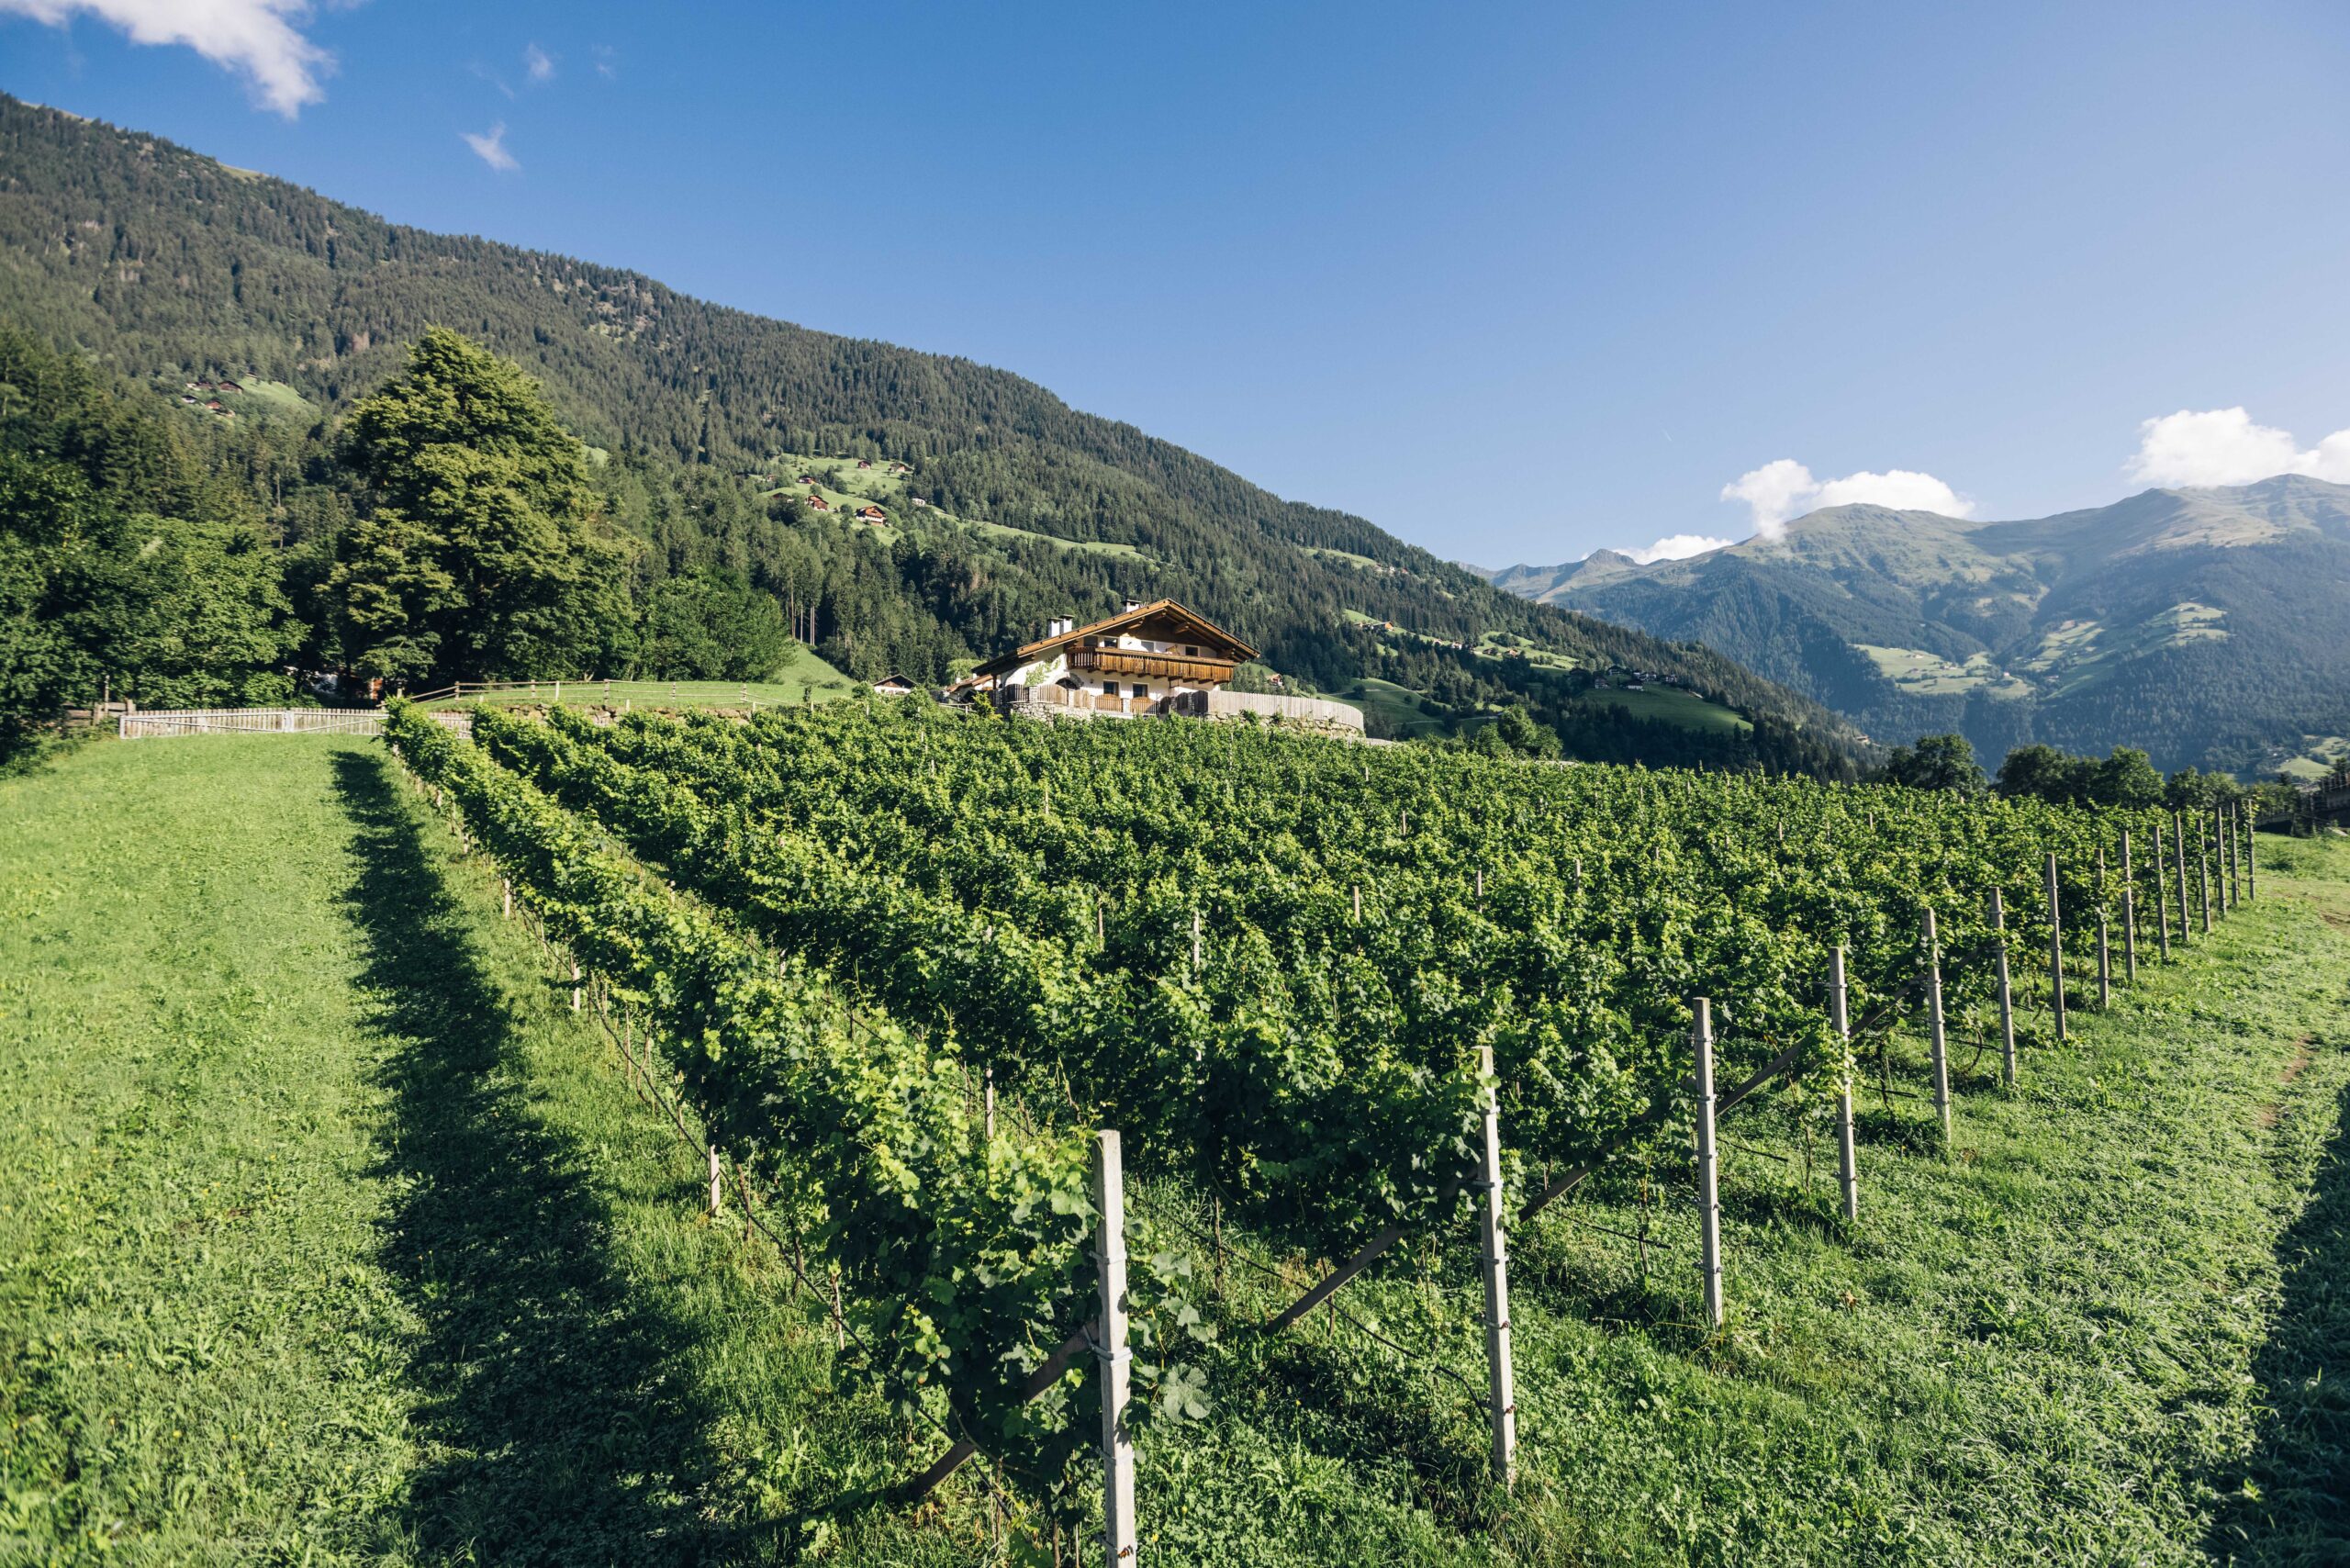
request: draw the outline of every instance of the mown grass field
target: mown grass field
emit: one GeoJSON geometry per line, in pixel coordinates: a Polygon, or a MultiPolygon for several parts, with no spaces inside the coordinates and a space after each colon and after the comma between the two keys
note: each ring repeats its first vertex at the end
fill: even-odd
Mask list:
{"type": "Polygon", "coordinates": [[[752,704],[764,708],[825,701],[869,692],[870,685],[854,680],[803,646],[795,646],[788,662],[773,679],[764,681],[615,680],[549,681],[518,688],[435,699],[424,705],[437,710],[476,706],[543,707],[560,700],[565,706],[610,707],[616,710],[717,708],[746,712],[752,704]]]}
{"type": "MultiPolygon", "coordinates": [[[[875,1495],[932,1451],[872,1400],[838,1393],[832,1331],[761,1244],[706,1217],[694,1158],[622,1081],[612,1048],[565,1002],[532,939],[370,744],[321,736],[97,744],[0,787],[0,1561],[965,1563],[996,1554],[972,1476],[914,1512],[875,1495]]],[[[1241,1254],[1304,1279],[1308,1262],[1236,1233],[1207,1422],[1146,1436],[1140,1462],[1145,1550],[1166,1563],[2339,1562],[2349,1557],[2350,1170],[2340,1131],[2350,1079],[2350,848],[2265,843],[2264,897],[2056,1047],[2034,1016],[2016,1092],[1962,1029],[1955,1149],[1942,1153],[1919,1101],[1867,1093],[1862,1225],[1843,1230],[1818,1104],[1782,1101],[1725,1125],[1728,1330],[1699,1331],[1685,1162],[1622,1168],[1513,1239],[1523,1481],[1507,1500],[1483,1485],[1472,1236],[1434,1238],[1296,1334],[1270,1341],[1244,1328],[1273,1294],[1241,1254]]],[[[1888,1087],[1921,1086],[1916,1042],[1894,1048],[1888,1087]]],[[[1185,1194],[1143,1181],[1135,1200],[1165,1212],[1185,1194]]],[[[1050,1561],[1010,1532],[1010,1561],[1050,1561]]]]}

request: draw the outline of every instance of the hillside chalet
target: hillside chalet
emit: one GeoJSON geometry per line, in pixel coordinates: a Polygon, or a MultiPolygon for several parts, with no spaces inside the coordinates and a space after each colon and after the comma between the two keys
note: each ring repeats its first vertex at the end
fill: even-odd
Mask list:
{"type": "Polygon", "coordinates": [[[856,521],[876,525],[887,523],[887,514],[879,506],[868,504],[857,510],[855,515],[856,521]]]}
{"type": "Polygon", "coordinates": [[[1121,613],[1080,627],[1068,617],[1050,621],[1046,636],[986,662],[957,688],[957,693],[977,696],[1054,689],[1061,704],[1124,714],[1153,711],[1177,692],[1222,690],[1230,681],[1236,666],[1258,656],[1255,649],[1170,599],[1128,603],[1121,613]]]}
{"type": "Polygon", "coordinates": [[[810,510],[819,511],[829,511],[833,510],[830,502],[820,494],[811,490],[805,499],[805,504],[810,510]]]}

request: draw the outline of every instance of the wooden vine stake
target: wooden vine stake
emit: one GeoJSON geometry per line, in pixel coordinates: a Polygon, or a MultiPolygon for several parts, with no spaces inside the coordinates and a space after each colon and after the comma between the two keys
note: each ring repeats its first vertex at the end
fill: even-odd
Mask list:
{"type": "Polygon", "coordinates": [[[2242,811],[2238,811],[2234,801],[2228,801],[2228,902],[2244,902],[2244,886],[2236,872],[2242,866],[2242,857],[2235,847],[2244,834],[2244,827],[2242,823],[2242,811]]]}
{"type": "Polygon", "coordinates": [[[570,1009],[576,1014],[581,1011],[581,973],[579,965],[575,961],[570,965],[572,984],[570,1001],[570,1009]]]}
{"type": "Polygon", "coordinates": [[[2207,837],[2199,830],[2198,855],[2198,900],[2201,928],[2207,936],[2213,931],[2210,857],[2210,845],[2207,837]]]}
{"type": "Polygon", "coordinates": [[[2180,912],[2179,933],[2182,946],[2189,945],[2190,920],[2186,866],[2184,813],[2174,812],[2174,851],[2178,904],[2180,912]]]}
{"type": "Polygon", "coordinates": [[[1095,1349],[1102,1366],[1102,1449],[1104,1472],[1103,1504],[1103,1562],[1111,1568],[1133,1562],[1136,1551],[1135,1452],[1125,1413],[1130,1397],[1131,1353],[1129,1347],[1121,1142],[1116,1129],[1098,1133],[1094,1172],[1099,1226],[1096,1254],[1100,1293],[1100,1332],[1095,1349]]]}
{"type": "Polygon", "coordinates": [[[512,915],[512,886],[510,879],[501,877],[502,912],[502,918],[510,922],[512,915]]]}
{"type": "Polygon", "coordinates": [[[2170,943],[2167,908],[2168,904],[2163,831],[2158,822],[2154,828],[2154,884],[2157,898],[2156,926],[2160,957],[2166,964],[2170,957],[2170,943]]]}
{"type": "Polygon", "coordinates": [[[2052,1010],[2055,1037],[2061,1043],[2067,1038],[2064,979],[2061,912],[2056,856],[2052,851],[2045,858],[2045,890],[2050,925],[2050,969],[2052,993],[2052,1010]]]}
{"type": "Polygon", "coordinates": [[[2121,838],[2122,870],[2122,911],[2124,943],[2125,980],[2134,988],[2137,978],[2137,939],[2135,924],[2132,845],[2129,830],[2124,829],[2121,838]]]}
{"type": "Polygon", "coordinates": [[[2105,911],[2101,909],[2098,912],[2098,1006],[2100,1011],[2109,1010],[2111,996],[2111,969],[2109,945],[2109,922],[2105,911]]]}
{"type": "Polygon", "coordinates": [[[1485,1306],[1485,1338],[1489,1380],[1489,1411],[1494,1473],[1505,1489],[1514,1484],[1516,1463],[1515,1406],[1504,1214],[1505,1196],[1498,1124],[1497,1091],[1491,1047],[1480,1047],[1480,1071],[1487,1081],[1483,1120],[1483,1192],[1479,1213],[1485,1306]]]}
{"type": "Polygon", "coordinates": [[[1718,1154],[1715,1133],[1715,1094],[1709,999],[1695,998],[1693,1036],[1696,1067],[1697,1102],[1695,1114],[1698,1195],[1701,1227],[1701,1271],[1705,1310],[1708,1323],[1717,1328],[1724,1323],[1723,1279],[1720,1249],[1718,1154]]]}
{"type": "Polygon", "coordinates": [[[1858,1221],[1858,1190],[1852,1086],[1853,1070],[1849,1023],[1845,947],[1840,945],[1832,950],[1830,976],[1831,1017],[1840,1043],[1842,1056],[1836,1108],[1840,1183],[1843,1214],[1847,1222],[1858,1221]]]}
{"type": "Polygon", "coordinates": [[[2003,892],[1996,888],[1991,890],[1991,920],[1994,935],[1995,971],[2001,1038],[2002,1084],[2011,1089],[2016,1080],[2017,1056],[2013,1015],[2013,1005],[2005,917],[2003,892]]]}
{"type": "Polygon", "coordinates": [[[1929,1011],[1930,1040],[1934,1101],[1946,1147],[1952,1137],[1952,1119],[1945,1019],[1940,966],[1938,928],[1935,912],[1930,908],[1925,911],[1924,934],[1929,1011]]]}
{"type": "Polygon", "coordinates": [[[2255,835],[2253,824],[2248,823],[2244,837],[2244,851],[2247,897],[2256,898],[2256,859],[2254,849],[2255,835]]]}
{"type": "Polygon", "coordinates": [[[714,1220],[721,1216],[722,1205],[722,1181],[721,1159],[718,1149],[713,1143],[708,1153],[709,1199],[711,1217],[714,1220]]]}

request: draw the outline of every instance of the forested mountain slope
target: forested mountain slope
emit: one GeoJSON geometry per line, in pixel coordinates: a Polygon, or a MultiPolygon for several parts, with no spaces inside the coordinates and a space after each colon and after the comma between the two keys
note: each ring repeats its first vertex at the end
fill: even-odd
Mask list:
{"type": "Polygon", "coordinates": [[[1838,709],[1886,741],[1959,728],[1990,756],[2031,741],[2097,752],[2119,744],[2147,748],[2156,764],[2260,771],[2350,732],[2350,487],[2290,475],[2240,487],[2146,491],[2109,506],[2023,521],[1977,521],[1867,506],[1832,508],[1793,521],[1778,540],[1757,538],[1695,558],[1639,566],[1610,551],[1558,567],[1513,567],[1492,575],[1499,585],[1540,600],[1585,610],[1669,638],[1696,640],[1838,709]]]}
{"type": "MultiPolygon", "coordinates": [[[[1762,720],[1752,733],[1726,728],[1705,743],[1718,760],[1828,767],[1853,737],[1824,709],[1711,653],[1513,597],[1354,516],[1278,498],[1208,461],[1125,424],[1076,411],[1032,382],[969,362],[810,330],[678,295],[648,277],[550,254],[409,229],[154,139],[0,96],[0,314],[210,421],[272,506],[285,546],[321,580],[343,512],[313,465],[326,422],[396,374],[425,326],[446,325],[517,362],[543,382],[563,421],[602,454],[614,519],[650,543],[637,567],[640,593],[669,576],[728,568],[784,602],[829,659],[856,674],[943,678],[953,661],[1034,635],[1049,614],[1112,610],[1121,598],[1168,595],[1194,604],[1260,647],[1275,667],[1327,690],[1375,676],[1444,694],[1454,707],[1520,698],[1557,721],[1577,696],[1556,663],[1477,655],[1503,637],[1566,654],[1585,672],[1611,665],[1652,671],[1762,720]],[[805,509],[785,454],[904,462],[906,507],[881,531],[805,509]],[[225,378],[241,390],[218,398],[185,386],[225,378]],[[1382,643],[1381,622],[1419,635],[1382,643]]],[[[1641,750],[1641,725],[1585,708],[1579,721],[1624,727],[1619,750],[1641,750]]]]}

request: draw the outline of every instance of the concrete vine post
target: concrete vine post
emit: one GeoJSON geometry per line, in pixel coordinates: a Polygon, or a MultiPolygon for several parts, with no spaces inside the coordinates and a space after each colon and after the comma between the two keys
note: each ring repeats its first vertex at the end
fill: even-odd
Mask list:
{"type": "Polygon", "coordinates": [[[1516,1467],[1515,1401],[1505,1223],[1505,1194],[1499,1135],[1497,1093],[1491,1047],[1480,1047],[1480,1070],[1488,1082],[1483,1116],[1483,1191],[1479,1206],[1482,1260],[1485,1304],[1485,1342],[1488,1368],[1488,1395],[1492,1463],[1495,1479],[1506,1489],[1514,1484],[1516,1467]]]}
{"type": "Polygon", "coordinates": [[[1697,1103],[1695,1112],[1698,1203],[1701,1225],[1701,1270],[1705,1309],[1707,1322],[1717,1328],[1724,1323],[1723,1275],[1720,1249],[1718,1155],[1715,1132],[1715,1090],[1709,999],[1695,998],[1693,1036],[1696,1067],[1697,1103]]]}
{"type": "Polygon", "coordinates": [[[1930,908],[1924,912],[1924,939],[1928,991],[1930,1057],[1935,1109],[1941,1124],[1945,1147],[1952,1137],[1952,1116],[1944,1008],[1941,976],[1938,928],[1935,912],[1930,908]]]}
{"type": "Polygon", "coordinates": [[[2060,1043],[2067,1039],[2062,938],[2062,922],[2056,855],[2051,851],[2045,857],[2045,891],[2050,926],[2050,969],[2052,1009],[2055,1036],[2060,1043]]]}
{"type": "Polygon", "coordinates": [[[1098,1133],[1094,1170],[1099,1224],[1096,1256],[1100,1295],[1100,1338],[1095,1349],[1102,1366],[1102,1453],[1103,1464],[1103,1562],[1111,1568],[1133,1563],[1136,1551],[1135,1452],[1125,1413],[1130,1397],[1131,1351],[1129,1348],[1121,1143],[1117,1130],[1098,1133]]]}
{"type": "Polygon", "coordinates": [[[722,1206],[722,1182],[721,1156],[714,1143],[708,1152],[709,1202],[711,1217],[714,1220],[721,1216],[722,1206]]]}
{"type": "Polygon", "coordinates": [[[2012,1088],[2016,1078],[2017,1058],[2013,1015],[2013,1008],[2003,894],[1998,888],[1991,890],[1991,919],[1994,935],[1996,986],[2000,1025],[2003,1085],[2012,1088]]]}
{"type": "Polygon", "coordinates": [[[1836,1109],[1839,1152],[1839,1175],[1843,1214],[1847,1223],[1858,1221],[1858,1193],[1853,1102],[1853,1067],[1851,1044],[1845,946],[1840,945],[1832,950],[1830,975],[1831,1014],[1841,1054],[1836,1109]]]}

